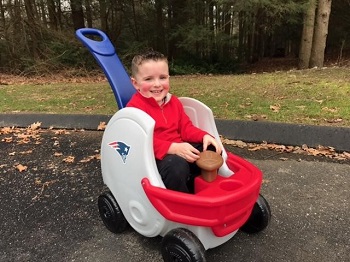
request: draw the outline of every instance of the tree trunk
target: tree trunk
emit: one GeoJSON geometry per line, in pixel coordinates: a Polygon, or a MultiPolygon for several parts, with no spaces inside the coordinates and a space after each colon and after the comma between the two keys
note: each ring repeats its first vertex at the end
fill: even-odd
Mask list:
{"type": "Polygon", "coordinates": [[[311,52],[312,47],[313,37],[315,25],[316,1],[316,0],[309,0],[308,8],[307,9],[304,14],[303,21],[303,28],[300,46],[299,55],[298,69],[304,69],[309,68],[311,52]]]}
{"type": "Polygon", "coordinates": [[[82,4],[82,0],[71,0],[70,3],[71,1],[72,18],[73,22],[74,30],[76,30],[80,28],[84,28],[85,27],[84,22],[84,16],[82,4]]]}
{"type": "Polygon", "coordinates": [[[324,61],[324,57],[326,44],[328,32],[329,19],[331,10],[331,6],[332,0],[319,0],[317,10],[316,21],[312,47],[310,61],[310,67],[323,67],[324,61]]]}
{"type": "MultiPolygon", "coordinates": [[[[0,1],[0,15],[1,27],[5,29],[6,27],[5,12],[5,11],[2,1],[0,1]]],[[[6,35],[6,30],[4,30],[4,34],[6,35]]]]}
{"type": "Polygon", "coordinates": [[[56,12],[55,4],[54,0],[47,0],[48,14],[49,20],[49,24],[50,28],[57,30],[58,28],[58,24],[56,12]]]}
{"type": "Polygon", "coordinates": [[[181,57],[183,53],[183,48],[179,47],[178,45],[182,42],[183,38],[180,34],[176,34],[181,26],[185,25],[188,20],[187,17],[187,10],[186,8],[187,0],[169,0],[169,8],[168,12],[169,16],[169,27],[170,35],[177,35],[173,37],[168,41],[168,50],[170,59],[181,57]]]}
{"type": "Polygon", "coordinates": [[[224,11],[225,13],[223,17],[224,35],[228,37],[224,41],[224,42],[222,50],[222,55],[223,59],[229,59],[231,55],[231,44],[229,40],[231,36],[231,18],[232,14],[231,11],[231,7],[229,4],[225,4],[224,7],[224,11]]]}
{"type": "Polygon", "coordinates": [[[91,1],[89,0],[85,0],[86,15],[87,25],[90,28],[94,27],[93,26],[93,20],[92,16],[91,1]]]}
{"type": "Polygon", "coordinates": [[[238,35],[238,57],[239,61],[243,61],[245,56],[244,47],[244,41],[245,37],[244,36],[245,30],[244,13],[243,11],[240,11],[238,15],[238,22],[239,26],[238,35]]]}
{"type": "Polygon", "coordinates": [[[25,8],[27,16],[27,21],[29,26],[29,30],[30,40],[28,46],[28,48],[33,58],[34,59],[38,58],[39,54],[38,53],[39,46],[38,48],[38,40],[39,42],[37,35],[38,26],[36,25],[35,10],[36,5],[34,0],[24,0],[25,8]]]}
{"type": "Polygon", "coordinates": [[[156,27],[157,29],[155,33],[156,33],[156,41],[155,45],[157,50],[163,53],[165,53],[166,50],[164,41],[165,35],[163,21],[163,0],[157,0],[155,1],[156,17],[156,27]]]}
{"type": "Polygon", "coordinates": [[[104,0],[99,0],[100,8],[100,16],[101,30],[105,32],[107,32],[107,12],[106,1],[104,0]]]}

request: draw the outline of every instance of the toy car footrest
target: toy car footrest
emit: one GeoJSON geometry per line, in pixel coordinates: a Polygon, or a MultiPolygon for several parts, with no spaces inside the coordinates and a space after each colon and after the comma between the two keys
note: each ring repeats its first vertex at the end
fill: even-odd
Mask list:
{"type": "Polygon", "coordinates": [[[246,190],[246,187],[242,186],[232,178],[220,178],[210,183],[196,179],[198,194],[188,194],[157,187],[151,185],[148,179],[144,178],[142,181],[142,185],[146,194],[153,205],[165,218],[172,221],[190,225],[210,227],[216,236],[221,237],[226,235],[238,229],[246,222],[250,214],[259,192],[258,188],[250,189],[246,190]],[[204,184],[207,183],[211,186],[204,184]]]}

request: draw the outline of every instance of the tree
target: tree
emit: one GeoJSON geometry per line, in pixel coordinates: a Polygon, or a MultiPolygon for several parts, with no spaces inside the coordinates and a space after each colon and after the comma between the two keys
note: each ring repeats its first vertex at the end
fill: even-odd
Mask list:
{"type": "Polygon", "coordinates": [[[36,17],[36,8],[35,1],[33,0],[24,0],[25,8],[27,16],[28,34],[29,32],[30,39],[30,43],[31,43],[28,47],[33,58],[35,59],[38,57],[39,43],[38,45],[39,40],[37,35],[38,33],[38,27],[36,17]]]}
{"type": "Polygon", "coordinates": [[[82,0],[71,0],[71,6],[72,18],[74,29],[75,30],[85,27],[84,22],[84,15],[82,3],[82,0]]]}
{"type": "Polygon", "coordinates": [[[233,72],[239,65],[252,63],[265,57],[280,56],[294,57],[300,53],[299,68],[308,68],[310,64],[319,66],[323,63],[326,44],[327,42],[327,52],[336,51],[340,59],[345,58],[350,47],[349,42],[349,29],[350,13],[348,9],[350,0],[318,0],[301,0],[214,0],[208,1],[196,0],[23,0],[0,0],[0,41],[1,69],[16,72],[30,68],[36,70],[35,64],[39,62],[43,65],[47,62],[56,68],[62,68],[62,65],[55,64],[58,60],[67,62],[71,65],[76,65],[79,58],[77,50],[80,46],[72,35],[72,31],[85,26],[99,28],[106,33],[115,45],[122,60],[129,61],[132,56],[141,49],[153,48],[166,54],[176,67],[185,73],[193,69],[190,73],[201,72],[217,72],[222,69],[222,73],[233,72]],[[302,23],[305,1],[309,7],[302,23]],[[331,1],[333,15],[329,18],[331,1]],[[305,30],[301,38],[303,26],[305,30]]]}
{"type": "Polygon", "coordinates": [[[330,16],[332,0],[319,0],[317,7],[317,13],[316,17],[314,34],[312,47],[310,61],[310,67],[323,67],[326,44],[328,32],[329,18],[330,16]]]}
{"type": "Polygon", "coordinates": [[[300,47],[298,68],[301,69],[316,67],[323,67],[326,44],[327,40],[329,21],[329,16],[330,18],[332,0],[309,0],[304,17],[303,23],[303,30],[300,47]]]}
{"type": "Polygon", "coordinates": [[[300,69],[304,69],[309,68],[310,63],[311,51],[312,47],[313,39],[315,24],[316,4],[316,0],[309,0],[308,5],[307,3],[305,14],[304,12],[303,25],[303,29],[300,46],[298,68],[300,69]]]}

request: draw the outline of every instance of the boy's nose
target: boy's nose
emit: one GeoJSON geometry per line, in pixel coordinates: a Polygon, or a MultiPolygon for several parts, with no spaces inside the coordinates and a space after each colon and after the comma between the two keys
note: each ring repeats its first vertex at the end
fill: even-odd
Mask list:
{"type": "Polygon", "coordinates": [[[154,84],[154,86],[161,86],[161,83],[159,79],[155,79],[154,84]]]}

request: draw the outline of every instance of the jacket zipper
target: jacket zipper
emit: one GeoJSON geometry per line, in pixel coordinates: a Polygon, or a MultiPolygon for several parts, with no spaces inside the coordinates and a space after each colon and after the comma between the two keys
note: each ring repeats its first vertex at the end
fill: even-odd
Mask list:
{"type": "Polygon", "coordinates": [[[163,105],[159,108],[161,108],[162,115],[164,120],[166,124],[168,123],[167,119],[164,114],[163,105]]]}

